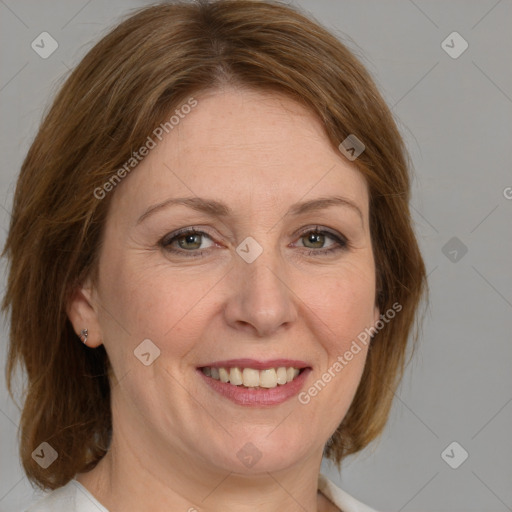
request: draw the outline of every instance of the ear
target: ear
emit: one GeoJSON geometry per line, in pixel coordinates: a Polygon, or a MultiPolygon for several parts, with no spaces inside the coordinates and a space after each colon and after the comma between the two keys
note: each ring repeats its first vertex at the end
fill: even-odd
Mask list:
{"type": "Polygon", "coordinates": [[[87,329],[88,335],[86,345],[92,348],[96,348],[102,344],[102,340],[101,331],[98,318],[98,309],[96,304],[93,300],[93,294],[94,290],[88,278],[85,283],[77,287],[72,291],[71,296],[67,303],[66,312],[77,336],[77,342],[81,342],[80,336],[82,329],[87,329]]]}

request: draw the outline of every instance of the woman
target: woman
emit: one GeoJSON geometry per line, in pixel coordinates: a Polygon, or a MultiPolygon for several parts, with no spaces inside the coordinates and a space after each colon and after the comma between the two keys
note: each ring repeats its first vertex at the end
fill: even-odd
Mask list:
{"type": "Polygon", "coordinates": [[[28,477],[44,489],[55,490],[29,511],[248,510],[371,511],[319,473],[323,455],[337,463],[363,448],[382,432],[404,364],[406,345],[425,286],[425,270],[411,226],[409,211],[409,177],[404,145],[390,113],[368,73],[346,47],[316,23],[283,4],[249,0],[163,4],[145,8],[121,23],[88,53],[61,88],[23,163],[15,194],[11,226],[4,250],[11,265],[3,308],[11,314],[8,379],[19,362],[27,369],[28,385],[21,423],[21,458],[28,477]]]}

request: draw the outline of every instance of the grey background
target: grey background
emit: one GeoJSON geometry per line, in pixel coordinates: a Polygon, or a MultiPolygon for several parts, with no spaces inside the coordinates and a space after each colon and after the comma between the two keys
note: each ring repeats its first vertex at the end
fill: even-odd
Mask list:
{"type": "MultiPolygon", "coordinates": [[[[388,425],[381,439],[359,455],[346,460],[341,475],[328,462],[323,465],[328,476],[353,495],[381,511],[512,511],[512,371],[511,317],[512,307],[512,198],[512,150],[511,0],[460,1],[380,0],[349,1],[305,0],[295,1],[341,37],[362,58],[394,112],[411,153],[415,169],[413,207],[416,228],[429,273],[431,297],[419,349],[398,392],[388,425]],[[440,457],[444,449],[455,440],[470,454],[461,466],[454,470],[440,457]],[[461,56],[453,60],[440,45],[455,30],[470,44],[461,56]]],[[[146,4],[142,1],[74,0],[70,1],[0,0],[1,110],[0,236],[5,240],[14,185],[19,168],[44,111],[61,80],[99,38],[129,9],[146,4]],[[30,43],[45,30],[59,42],[58,50],[45,60],[32,51],[30,43]]],[[[19,412],[7,396],[3,380],[0,389],[0,512],[17,511],[31,501],[33,491],[18,463],[16,430],[19,412]]],[[[5,320],[1,332],[0,365],[5,364],[7,326],[5,320]]],[[[448,454],[456,463],[462,449],[458,448],[448,454]]],[[[2,260],[2,287],[5,281],[5,264],[2,260]]]]}

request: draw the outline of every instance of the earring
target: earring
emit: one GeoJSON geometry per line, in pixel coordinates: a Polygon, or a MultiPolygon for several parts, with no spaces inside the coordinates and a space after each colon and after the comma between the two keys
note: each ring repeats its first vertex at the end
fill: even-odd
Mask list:
{"type": "Polygon", "coordinates": [[[80,334],[79,336],[81,341],[85,344],[87,344],[88,333],[88,329],[87,328],[83,328],[85,329],[82,329],[80,334]]]}

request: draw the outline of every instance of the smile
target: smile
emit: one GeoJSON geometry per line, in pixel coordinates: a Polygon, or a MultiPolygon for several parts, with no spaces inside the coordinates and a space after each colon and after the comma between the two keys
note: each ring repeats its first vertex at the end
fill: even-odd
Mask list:
{"type": "Polygon", "coordinates": [[[238,405],[259,407],[277,405],[283,403],[299,393],[304,386],[305,380],[313,369],[304,362],[286,359],[267,361],[258,361],[251,359],[237,359],[239,360],[222,361],[198,367],[196,371],[208,388],[223,397],[238,405]]]}
{"type": "Polygon", "coordinates": [[[284,385],[294,380],[299,374],[301,370],[293,367],[285,367],[280,367],[261,370],[250,368],[244,368],[234,367],[230,368],[218,367],[205,367],[201,368],[203,374],[216,380],[238,386],[243,386],[249,388],[274,388],[280,385],[284,385]]]}

